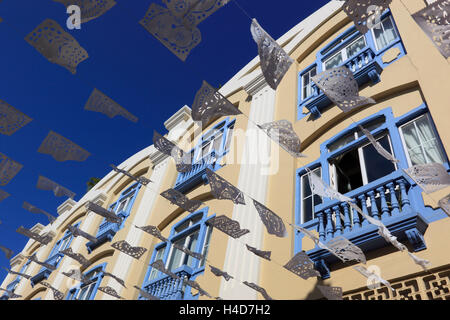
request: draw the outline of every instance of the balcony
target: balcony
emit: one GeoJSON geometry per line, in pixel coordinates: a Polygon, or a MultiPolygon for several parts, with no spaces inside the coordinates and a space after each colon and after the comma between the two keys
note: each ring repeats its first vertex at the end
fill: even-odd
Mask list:
{"type": "Polygon", "coordinates": [[[175,279],[163,273],[159,272],[159,276],[153,280],[149,283],[143,286],[143,290],[147,291],[150,294],[162,300],[190,300],[194,299],[191,295],[186,293],[186,285],[183,285],[183,280],[190,280],[193,276],[193,270],[189,267],[184,265],[174,271],[175,274],[181,278],[180,280],[175,279]]]}
{"type": "MultiPolygon", "coordinates": [[[[361,51],[352,57],[351,57],[338,66],[345,66],[353,72],[355,80],[357,81],[359,86],[363,85],[370,82],[374,85],[380,81],[380,75],[382,71],[382,68],[377,60],[374,51],[369,47],[367,47],[361,51]]],[[[300,114],[305,106],[311,113],[315,119],[319,118],[323,109],[332,104],[332,102],[313,82],[312,86],[313,94],[301,102],[299,107],[300,114]]]]}
{"type": "Polygon", "coordinates": [[[190,171],[184,173],[180,172],[175,183],[174,188],[176,190],[183,193],[190,190],[199,184],[207,181],[206,172],[207,168],[214,170],[215,164],[217,160],[216,153],[217,152],[213,151],[193,165],[190,171]]]}
{"type": "MultiPolygon", "coordinates": [[[[89,254],[95,249],[102,245],[104,243],[112,240],[117,232],[118,232],[122,226],[116,223],[113,223],[105,219],[99,227],[96,237],[97,241],[90,241],[86,243],[86,246],[89,254]]],[[[119,218],[120,216],[123,220],[129,215],[122,211],[118,214],[119,218]]]]}
{"type": "MultiPolygon", "coordinates": [[[[364,213],[376,219],[381,220],[393,235],[397,237],[399,241],[407,240],[415,251],[425,250],[426,246],[423,235],[429,225],[414,204],[420,200],[420,192],[412,187],[402,170],[397,170],[389,175],[361,187],[346,194],[346,196],[354,200],[364,213]]],[[[318,231],[320,240],[325,243],[337,236],[343,236],[359,247],[365,252],[387,246],[387,241],[378,234],[378,228],[371,224],[346,203],[333,200],[324,203],[315,207],[316,219],[304,224],[304,228],[318,231]]],[[[327,251],[317,247],[306,252],[315,263],[316,269],[321,273],[323,280],[330,277],[329,265],[339,261],[339,259],[327,251]]]]}
{"type": "MultiPolygon", "coordinates": [[[[51,270],[45,267],[42,267],[40,271],[34,276],[30,279],[32,287],[38,283],[48,278],[52,272],[54,270],[51,270]]],[[[60,260],[61,260],[64,255],[62,253],[58,252],[44,262],[57,268],[58,265],[60,260]]]]}

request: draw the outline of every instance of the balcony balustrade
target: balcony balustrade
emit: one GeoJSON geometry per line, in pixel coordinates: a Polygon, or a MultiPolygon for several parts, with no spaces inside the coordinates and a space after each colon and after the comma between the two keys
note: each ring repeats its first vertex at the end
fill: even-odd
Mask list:
{"type": "Polygon", "coordinates": [[[213,170],[215,163],[217,159],[217,155],[215,151],[213,151],[207,155],[197,162],[192,165],[192,169],[190,171],[182,173],[182,172],[179,173],[176,181],[174,187],[174,189],[180,192],[185,192],[191,189],[200,183],[207,181],[206,174],[206,168],[213,170]]]}
{"type": "Polygon", "coordinates": [[[175,279],[165,274],[160,272],[160,276],[152,281],[148,284],[144,286],[144,290],[150,294],[162,300],[189,300],[193,298],[185,293],[186,285],[183,284],[183,280],[189,280],[192,276],[192,268],[185,266],[183,266],[173,272],[181,279],[175,279]]]}
{"type": "MultiPolygon", "coordinates": [[[[394,236],[400,241],[407,239],[415,251],[425,250],[426,246],[423,235],[428,225],[423,217],[415,207],[411,197],[411,186],[408,179],[400,169],[382,178],[350,192],[345,195],[353,200],[365,214],[382,221],[394,236]]],[[[325,243],[338,236],[343,236],[359,247],[365,252],[388,245],[386,241],[378,233],[378,228],[371,224],[356,211],[351,208],[347,203],[335,200],[326,202],[315,207],[316,219],[304,224],[307,229],[313,229],[318,232],[320,240],[325,243]]],[[[315,263],[323,278],[329,278],[329,271],[328,264],[336,262],[337,258],[327,251],[317,247],[307,253],[315,263]]]]}
{"type": "MultiPolygon", "coordinates": [[[[51,270],[45,267],[42,267],[38,273],[30,279],[31,283],[32,287],[33,286],[49,277],[53,270],[51,270]]],[[[59,262],[63,257],[64,256],[62,253],[58,252],[44,262],[55,267],[56,268],[59,262]]]]}
{"type": "MultiPolygon", "coordinates": [[[[119,230],[121,224],[113,223],[105,219],[99,227],[96,237],[97,241],[94,242],[92,241],[87,242],[86,245],[88,252],[90,253],[96,248],[108,241],[112,241],[115,235],[119,230]]],[[[116,215],[120,217],[120,218],[125,219],[127,215],[125,212],[120,212],[120,213],[116,215]]]]}

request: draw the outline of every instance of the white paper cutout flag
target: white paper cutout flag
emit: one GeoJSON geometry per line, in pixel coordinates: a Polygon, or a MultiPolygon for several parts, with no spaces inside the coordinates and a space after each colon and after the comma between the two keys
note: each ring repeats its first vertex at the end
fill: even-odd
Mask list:
{"type": "Polygon", "coordinates": [[[308,169],[308,176],[311,189],[314,195],[315,194],[320,196],[345,202],[350,202],[353,200],[352,199],[345,196],[336,191],[329,186],[319,177],[308,169]]]}
{"type": "Polygon", "coordinates": [[[180,60],[185,61],[191,50],[197,46],[201,41],[201,33],[199,29],[195,27],[190,28],[186,26],[181,18],[178,18],[172,14],[170,10],[156,4],[152,3],[144,17],[139,23],[151,34],[178,57],[180,60]]]}
{"type": "Polygon", "coordinates": [[[422,188],[425,193],[429,194],[444,188],[450,185],[450,176],[447,172],[446,168],[442,164],[438,163],[432,163],[430,164],[416,165],[407,169],[404,169],[405,173],[412,179],[422,188]]]}
{"type": "Polygon", "coordinates": [[[450,194],[448,195],[440,200],[439,200],[438,204],[443,211],[450,217],[450,194]]]}
{"type": "Polygon", "coordinates": [[[0,189],[0,202],[4,200],[10,196],[10,194],[5,191],[0,189]]]}
{"type": "Polygon", "coordinates": [[[23,167],[23,165],[13,160],[4,154],[0,152],[0,186],[4,186],[8,184],[18,173],[23,167]]]}
{"type": "Polygon", "coordinates": [[[123,107],[100,91],[98,89],[94,88],[84,108],[86,110],[95,112],[99,112],[109,117],[109,118],[113,118],[116,116],[121,116],[128,120],[132,122],[137,122],[138,118],[132,114],[123,107]]]}
{"type": "Polygon", "coordinates": [[[37,214],[43,214],[48,218],[50,223],[52,223],[57,219],[54,216],[43,210],[36,207],[25,201],[24,200],[22,207],[26,210],[32,213],[37,214]]]}
{"type": "Polygon", "coordinates": [[[352,21],[353,21],[356,28],[361,34],[367,33],[372,27],[376,25],[382,14],[389,6],[392,0],[346,0],[343,6],[343,10],[352,21]]]}
{"type": "Polygon", "coordinates": [[[69,70],[72,74],[76,74],[76,69],[79,64],[80,63],[88,58],[88,54],[84,48],[83,49],[73,36],[65,31],[56,21],[50,19],[46,19],[29,34],[25,38],[26,41],[38,51],[48,60],[53,63],[57,64],[69,70]]]}
{"type": "Polygon", "coordinates": [[[362,266],[354,266],[353,268],[359,272],[361,274],[370,280],[373,280],[378,283],[381,283],[388,287],[391,291],[395,292],[395,289],[393,289],[389,282],[385,280],[378,275],[374,272],[369,271],[369,270],[362,266]]]}
{"type": "Polygon", "coordinates": [[[300,139],[296,133],[293,128],[292,123],[287,120],[280,120],[257,126],[264,131],[269,137],[290,154],[295,158],[306,157],[305,155],[300,152],[301,147],[301,143],[300,139]]]}
{"type": "Polygon", "coordinates": [[[370,131],[367,130],[360,125],[358,125],[359,128],[369,140],[374,147],[378,153],[388,160],[394,163],[398,163],[399,161],[394,156],[381,146],[381,144],[371,135],[370,131]]]}
{"type": "Polygon", "coordinates": [[[20,111],[16,109],[4,101],[0,99],[0,133],[4,135],[10,136],[23,127],[33,120],[32,119],[20,111]]]}
{"type": "Polygon", "coordinates": [[[42,143],[38,150],[39,153],[47,154],[52,156],[56,161],[62,162],[71,160],[81,162],[86,160],[91,154],[73,142],[57,133],[52,131],[51,130],[42,143]]]}
{"type": "Polygon", "coordinates": [[[43,176],[39,176],[37,184],[37,188],[41,190],[43,190],[52,191],[56,197],[59,197],[66,196],[73,199],[76,194],[68,189],[53,181],[43,176]]]}
{"type": "Polygon", "coordinates": [[[262,72],[267,82],[272,89],[276,90],[280,82],[294,61],[284,50],[258,23],[256,19],[253,19],[251,26],[251,33],[254,40],[258,46],[258,50],[262,72]]]}
{"type": "Polygon", "coordinates": [[[341,67],[331,68],[311,78],[317,86],[323,91],[326,96],[344,112],[348,112],[358,107],[369,104],[373,104],[377,103],[373,99],[359,96],[359,89],[358,84],[354,77],[352,72],[346,66],[339,66],[341,67]]]}

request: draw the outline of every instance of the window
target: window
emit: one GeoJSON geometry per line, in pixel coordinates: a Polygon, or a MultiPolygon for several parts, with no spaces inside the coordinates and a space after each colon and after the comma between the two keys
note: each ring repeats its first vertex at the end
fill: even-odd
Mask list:
{"type": "Polygon", "coordinates": [[[445,162],[443,150],[438,140],[437,135],[434,129],[429,115],[425,114],[410,122],[402,126],[400,129],[404,147],[407,155],[409,165],[412,166],[420,164],[437,163],[443,163],[445,162]]]}
{"type": "Polygon", "coordinates": [[[398,37],[397,32],[395,29],[393,21],[391,16],[387,16],[389,17],[384,18],[380,23],[372,28],[373,35],[376,43],[377,50],[382,50],[395,41],[398,37]]]}
{"type": "Polygon", "coordinates": [[[365,37],[362,35],[348,45],[343,48],[338,52],[331,57],[324,61],[324,69],[327,70],[332,68],[337,67],[343,63],[343,62],[352,57],[358,53],[366,46],[366,42],[365,37]]]}
{"type": "MultiPolygon", "coordinates": [[[[330,184],[339,192],[344,194],[385,176],[396,170],[396,166],[379,154],[371,143],[367,143],[353,148],[338,155],[329,160],[330,166],[330,184]]],[[[347,135],[332,144],[328,149],[335,150],[354,140],[364,136],[359,130],[355,130],[352,134],[347,135]]],[[[392,154],[392,149],[390,140],[388,134],[383,134],[375,138],[385,150],[392,154]]],[[[368,125],[364,125],[368,130],[372,130],[381,124],[379,121],[375,121],[368,125]]]]}
{"type": "MultiPolygon", "coordinates": [[[[164,246],[154,250],[156,250],[154,261],[163,260],[164,256],[164,251],[165,253],[166,246],[164,246]]],[[[158,270],[153,268],[152,268],[151,272],[149,276],[149,280],[152,280],[156,278],[158,274],[158,270]]]]}
{"type": "Polygon", "coordinates": [[[302,75],[302,100],[304,100],[308,98],[314,94],[313,87],[313,81],[310,79],[315,76],[317,71],[316,72],[316,67],[313,68],[302,75]]]}
{"type": "Polygon", "coordinates": [[[106,265],[102,265],[91,270],[84,274],[88,282],[81,283],[76,287],[71,289],[67,297],[67,300],[93,300],[96,294],[99,285],[103,277],[103,272],[106,265]]]}
{"type": "MultiPolygon", "coordinates": [[[[322,198],[317,195],[312,193],[309,181],[308,174],[304,174],[301,178],[301,209],[302,217],[301,222],[302,224],[314,219],[315,218],[314,213],[314,206],[322,203],[322,198]]],[[[317,176],[321,177],[321,167],[312,170],[312,174],[316,174],[317,176]]]]}

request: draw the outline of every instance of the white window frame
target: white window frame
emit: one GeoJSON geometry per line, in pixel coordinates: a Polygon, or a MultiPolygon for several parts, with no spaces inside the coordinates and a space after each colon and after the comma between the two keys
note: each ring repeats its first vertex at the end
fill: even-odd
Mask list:
{"type": "Polygon", "coordinates": [[[325,60],[324,60],[322,65],[323,69],[323,70],[327,70],[326,65],[327,62],[335,57],[339,54],[341,54],[342,58],[342,62],[344,62],[351,57],[348,57],[347,52],[347,48],[352,45],[358,41],[362,38],[364,39],[365,46],[367,46],[367,42],[364,35],[361,35],[357,37],[353,41],[346,45],[334,54],[325,60]]]}
{"type": "MultiPolygon", "coordinates": [[[[439,151],[444,161],[446,159],[444,151],[440,142],[438,133],[436,131],[429,113],[425,113],[425,114],[419,116],[399,126],[399,130],[402,143],[404,151],[405,152],[408,164],[408,167],[412,167],[412,163],[406,143],[403,132],[403,128],[408,125],[414,122],[415,130],[419,131],[415,122],[419,120],[420,118],[425,117],[426,117],[429,124],[435,136],[435,138],[439,147],[439,151]]],[[[425,157],[427,161],[426,163],[430,163],[427,158],[426,153],[424,149],[422,140],[420,134],[418,136],[421,143],[420,146],[425,157]]],[[[425,143],[428,142],[427,140],[425,143]]]]}
{"type": "Polygon", "coordinates": [[[399,36],[399,34],[396,28],[392,15],[388,15],[388,16],[381,20],[380,23],[371,28],[371,33],[376,50],[379,51],[383,50],[391,44],[392,43],[388,43],[384,48],[378,48],[378,45],[374,31],[375,28],[378,28],[378,26],[381,26],[383,33],[385,32],[384,25],[383,27],[383,22],[388,19],[390,19],[397,39],[399,36]]]}
{"type": "Polygon", "coordinates": [[[302,100],[308,99],[309,98],[313,95],[312,88],[313,81],[311,79],[311,72],[314,71],[316,72],[316,76],[317,74],[317,66],[315,66],[306,72],[302,74],[302,79],[301,94],[302,100]],[[306,75],[309,75],[309,79],[310,79],[308,86],[310,88],[311,88],[311,93],[310,95],[305,97],[304,94],[304,90],[307,86],[305,86],[305,80],[304,80],[306,75]]]}
{"type": "MultiPolygon", "coordinates": [[[[312,219],[308,221],[305,221],[305,219],[303,211],[303,204],[305,199],[303,196],[304,192],[302,191],[304,190],[303,177],[307,176],[310,173],[304,173],[300,178],[300,202],[301,220],[301,224],[302,224],[306,223],[315,219],[315,212],[314,207],[316,206],[312,206],[312,219]]],[[[315,174],[316,170],[320,170],[320,178],[322,178],[322,169],[320,166],[316,168],[312,170],[311,169],[311,174],[315,174]]],[[[315,195],[311,187],[310,186],[311,191],[311,195],[309,201],[313,201],[315,195]]]]}

